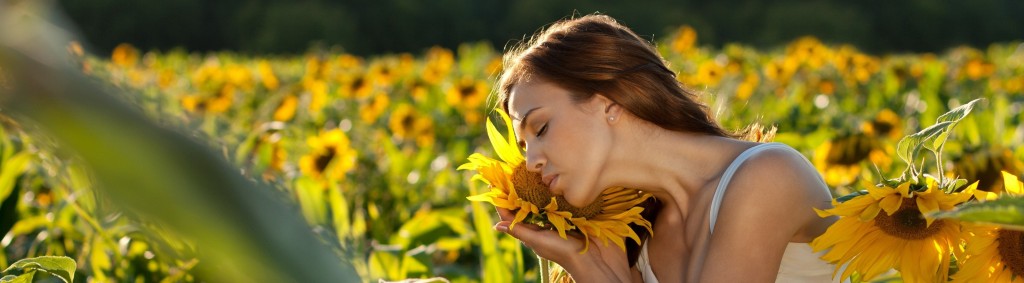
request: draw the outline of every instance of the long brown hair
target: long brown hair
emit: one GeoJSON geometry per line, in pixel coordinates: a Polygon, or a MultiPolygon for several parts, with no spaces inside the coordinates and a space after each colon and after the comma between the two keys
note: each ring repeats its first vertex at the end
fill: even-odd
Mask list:
{"type": "Polygon", "coordinates": [[[505,69],[498,82],[496,94],[498,105],[507,112],[509,95],[514,85],[532,79],[539,79],[556,84],[572,93],[572,99],[577,102],[587,101],[597,94],[603,95],[638,117],[668,130],[698,133],[719,136],[734,136],[721,128],[710,115],[707,106],[699,102],[697,96],[681,84],[651,43],[643,39],[611,17],[604,15],[589,15],[578,18],[563,20],[553,24],[506,53],[504,59],[505,69]]]}

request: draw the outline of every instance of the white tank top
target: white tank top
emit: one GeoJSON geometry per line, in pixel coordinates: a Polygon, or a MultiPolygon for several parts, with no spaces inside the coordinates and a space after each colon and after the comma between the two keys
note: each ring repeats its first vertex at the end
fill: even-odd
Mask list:
{"type": "MultiPolygon", "coordinates": [[[[791,282],[795,283],[804,282],[841,282],[831,278],[835,267],[819,258],[825,251],[814,253],[808,243],[794,243],[790,242],[787,246],[782,258],[776,282],[791,282]]],[[[763,143],[750,148],[741,153],[730,165],[723,174],[712,201],[710,211],[710,232],[713,233],[718,213],[728,184],[735,172],[745,160],[762,151],[773,148],[784,148],[796,152],[795,150],[784,144],[778,143],[763,143]]],[[[642,275],[645,283],[659,283],[651,268],[648,256],[647,242],[644,242],[641,252],[636,264],[642,275]]]]}

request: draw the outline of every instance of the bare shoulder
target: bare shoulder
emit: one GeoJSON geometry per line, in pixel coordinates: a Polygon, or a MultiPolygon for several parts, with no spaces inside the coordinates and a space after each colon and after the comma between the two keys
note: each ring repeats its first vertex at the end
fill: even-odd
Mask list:
{"type": "Polygon", "coordinates": [[[830,204],[831,196],[814,167],[798,152],[790,148],[774,146],[755,154],[743,162],[726,185],[725,195],[720,205],[701,275],[702,281],[730,282],[751,281],[769,281],[774,280],[788,244],[795,241],[808,242],[828,224],[814,213],[813,207],[824,208],[830,204]],[[737,265],[745,267],[739,270],[728,267],[737,265]]]}
{"type": "Polygon", "coordinates": [[[728,189],[722,205],[720,214],[725,222],[753,228],[763,225],[767,221],[773,225],[774,230],[790,238],[818,219],[812,208],[824,209],[830,207],[832,198],[827,187],[817,171],[802,154],[789,147],[774,146],[757,153],[742,163],[727,185],[728,189]]]}
{"type": "Polygon", "coordinates": [[[766,198],[791,199],[796,201],[805,200],[810,202],[825,201],[831,201],[831,196],[819,173],[802,154],[788,146],[773,146],[757,153],[746,160],[738,169],[728,185],[730,191],[734,190],[738,193],[733,195],[759,195],[759,198],[766,198]]]}

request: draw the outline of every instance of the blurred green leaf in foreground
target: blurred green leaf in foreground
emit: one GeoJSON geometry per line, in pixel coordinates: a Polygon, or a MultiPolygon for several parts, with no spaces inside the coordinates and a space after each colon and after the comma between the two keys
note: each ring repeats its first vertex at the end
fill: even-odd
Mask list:
{"type": "Polygon", "coordinates": [[[351,264],[341,259],[345,257],[314,234],[293,205],[288,203],[272,189],[246,179],[215,152],[177,131],[160,126],[110,93],[109,89],[87,79],[71,65],[71,61],[63,50],[71,35],[45,1],[0,1],[0,67],[6,78],[0,88],[0,108],[4,114],[45,131],[88,164],[98,180],[98,188],[115,203],[140,215],[157,220],[196,244],[201,264],[197,269],[205,280],[232,282],[355,282],[360,280],[351,264]]]}

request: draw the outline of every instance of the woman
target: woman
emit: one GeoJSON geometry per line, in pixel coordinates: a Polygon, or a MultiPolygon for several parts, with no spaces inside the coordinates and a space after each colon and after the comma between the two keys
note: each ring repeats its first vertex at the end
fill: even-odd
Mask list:
{"type": "Polygon", "coordinates": [[[661,206],[653,222],[654,232],[641,249],[639,259],[634,265],[618,247],[592,244],[589,252],[581,255],[582,239],[562,240],[555,232],[520,223],[510,230],[511,212],[499,209],[502,220],[494,228],[517,238],[541,256],[561,264],[578,282],[829,282],[833,269],[812,253],[807,243],[824,232],[835,219],[820,219],[811,208],[830,209],[831,194],[815,169],[800,153],[783,144],[763,144],[740,140],[718,126],[695,96],[683,88],[652,45],[608,16],[592,15],[555,23],[506,56],[506,67],[497,86],[498,104],[511,115],[520,146],[524,148],[528,168],[541,174],[553,193],[563,195],[572,206],[584,206],[597,198],[602,188],[621,186],[641,189],[653,194],[661,206]]]}

